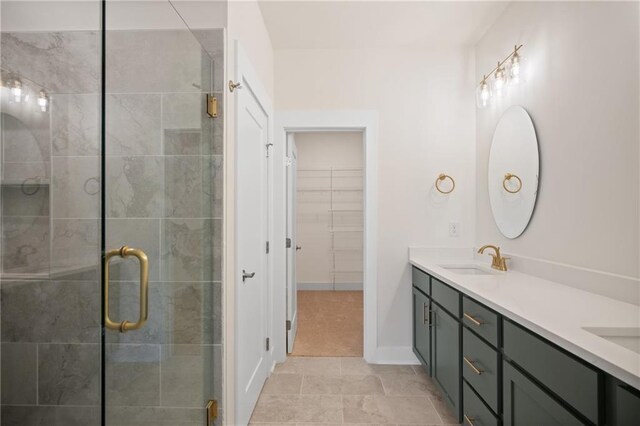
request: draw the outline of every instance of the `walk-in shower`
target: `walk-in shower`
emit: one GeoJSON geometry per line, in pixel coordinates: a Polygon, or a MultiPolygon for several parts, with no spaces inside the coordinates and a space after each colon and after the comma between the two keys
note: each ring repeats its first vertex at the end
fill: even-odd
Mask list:
{"type": "Polygon", "coordinates": [[[208,401],[220,401],[222,393],[221,259],[223,130],[222,109],[223,29],[190,29],[170,2],[93,1],[74,2],[50,1],[36,2],[2,1],[0,127],[0,304],[1,425],[205,425],[208,401]],[[207,96],[217,98],[217,117],[207,114],[207,96]]]}

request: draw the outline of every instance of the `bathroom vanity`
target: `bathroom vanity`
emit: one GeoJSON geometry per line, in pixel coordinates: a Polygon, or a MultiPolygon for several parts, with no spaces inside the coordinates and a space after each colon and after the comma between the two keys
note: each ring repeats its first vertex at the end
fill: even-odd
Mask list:
{"type": "Polygon", "coordinates": [[[462,422],[467,425],[640,425],[640,355],[634,346],[640,319],[640,307],[513,271],[507,273],[494,271],[473,261],[464,263],[438,260],[427,255],[412,252],[409,259],[412,265],[413,323],[413,351],[427,372],[437,384],[442,394],[462,422]],[[624,334],[626,338],[615,339],[607,337],[607,330],[612,334],[624,334]]]}

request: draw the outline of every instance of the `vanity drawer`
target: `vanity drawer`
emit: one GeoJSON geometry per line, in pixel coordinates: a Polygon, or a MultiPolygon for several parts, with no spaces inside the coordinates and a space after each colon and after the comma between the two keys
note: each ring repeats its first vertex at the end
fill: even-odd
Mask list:
{"type": "Polygon", "coordinates": [[[506,319],[503,324],[503,340],[504,354],[525,370],[532,376],[595,424],[600,424],[601,415],[598,396],[602,377],[600,372],[567,354],[554,346],[506,319]]]}
{"type": "Polygon", "coordinates": [[[431,292],[430,279],[431,277],[427,274],[419,269],[413,266],[412,271],[412,284],[417,288],[430,297],[431,292]]]}
{"type": "Polygon", "coordinates": [[[467,329],[463,327],[463,377],[474,389],[494,412],[498,412],[498,390],[499,380],[498,376],[499,364],[499,359],[498,352],[489,345],[467,329]]]}
{"type": "Polygon", "coordinates": [[[465,296],[463,296],[462,320],[464,324],[495,347],[498,347],[499,325],[499,315],[486,307],[471,299],[465,296]]]}
{"type": "Polygon", "coordinates": [[[431,293],[432,299],[454,316],[459,319],[460,311],[459,292],[438,280],[432,277],[431,284],[431,293]]]}
{"type": "Polygon", "coordinates": [[[464,422],[462,423],[466,426],[472,425],[477,426],[496,426],[499,424],[497,419],[494,415],[474,392],[466,382],[463,382],[463,399],[464,403],[463,418],[464,422]]]}

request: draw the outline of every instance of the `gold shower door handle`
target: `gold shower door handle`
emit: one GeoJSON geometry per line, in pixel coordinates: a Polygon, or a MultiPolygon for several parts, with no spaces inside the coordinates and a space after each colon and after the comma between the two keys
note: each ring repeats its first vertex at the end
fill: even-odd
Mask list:
{"type": "Polygon", "coordinates": [[[104,261],[104,321],[106,328],[124,333],[131,330],[136,330],[142,328],[146,322],[148,318],[148,259],[146,255],[142,250],[124,246],[119,249],[110,250],[105,254],[104,261]],[[140,269],[140,284],[139,307],[139,317],[137,322],[133,323],[127,320],[116,322],[112,320],[109,315],[109,271],[111,259],[117,256],[124,258],[131,256],[138,258],[140,269]]]}

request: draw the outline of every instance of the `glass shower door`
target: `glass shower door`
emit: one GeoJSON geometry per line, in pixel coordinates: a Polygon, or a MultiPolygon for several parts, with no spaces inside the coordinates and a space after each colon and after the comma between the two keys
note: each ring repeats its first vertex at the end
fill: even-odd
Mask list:
{"type": "Polygon", "coordinates": [[[0,424],[7,425],[95,426],[101,423],[101,306],[100,275],[101,193],[100,106],[101,60],[100,1],[47,2],[4,1],[0,3],[2,22],[0,37],[0,213],[0,327],[1,399],[0,424]]]}
{"type": "Polygon", "coordinates": [[[103,206],[105,265],[103,284],[105,292],[104,394],[106,425],[206,425],[206,405],[221,396],[221,353],[219,248],[221,239],[221,116],[209,116],[207,95],[223,96],[214,92],[214,64],[222,47],[221,30],[189,30],[171,2],[135,2],[107,1],[104,27],[104,202],[103,206]]]}

